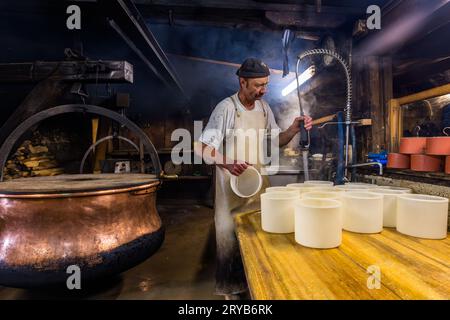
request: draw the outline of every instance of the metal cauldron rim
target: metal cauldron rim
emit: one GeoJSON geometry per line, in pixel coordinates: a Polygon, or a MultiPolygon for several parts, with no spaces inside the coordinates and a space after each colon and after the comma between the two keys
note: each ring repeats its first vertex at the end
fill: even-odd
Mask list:
{"type": "MultiPolygon", "coordinates": [[[[154,179],[154,181],[133,185],[126,185],[122,187],[109,187],[99,188],[95,190],[89,190],[85,191],[81,190],[72,191],[52,192],[26,191],[12,191],[10,192],[0,191],[0,198],[29,199],[54,199],[59,198],[80,197],[95,196],[116,194],[123,193],[134,192],[137,194],[145,194],[155,192],[161,183],[160,179],[154,178],[149,178],[149,180],[154,179]]],[[[26,179],[33,179],[31,178],[23,178],[26,179]]]]}

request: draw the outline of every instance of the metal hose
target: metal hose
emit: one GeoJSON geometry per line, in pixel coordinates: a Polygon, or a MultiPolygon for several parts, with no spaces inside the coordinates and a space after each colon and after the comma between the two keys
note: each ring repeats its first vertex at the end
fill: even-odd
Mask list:
{"type": "Polygon", "coordinates": [[[303,59],[308,56],[317,55],[327,55],[331,56],[340,62],[344,70],[346,78],[347,86],[347,99],[346,106],[344,110],[346,127],[345,148],[345,176],[347,176],[347,172],[349,147],[349,141],[350,129],[352,113],[351,105],[352,99],[352,91],[351,70],[348,64],[344,58],[336,52],[326,49],[312,49],[306,51],[302,53],[298,56],[299,61],[303,59]]]}
{"type": "Polygon", "coordinates": [[[351,123],[351,118],[352,112],[351,114],[352,91],[351,70],[345,59],[342,56],[335,52],[327,49],[312,49],[306,51],[302,53],[297,57],[301,60],[308,56],[315,55],[327,55],[331,56],[340,62],[345,72],[347,85],[347,98],[346,107],[344,111],[345,115],[345,123],[351,123]]]}

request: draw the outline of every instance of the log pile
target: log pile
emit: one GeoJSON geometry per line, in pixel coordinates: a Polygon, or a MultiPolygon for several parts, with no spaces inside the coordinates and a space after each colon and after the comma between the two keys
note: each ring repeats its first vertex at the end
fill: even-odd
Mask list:
{"type": "Polygon", "coordinates": [[[4,179],[9,180],[23,177],[44,176],[52,176],[64,173],[64,169],[60,167],[54,156],[49,151],[47,146],[43,145],[41,141],[36,141],[33,138],[33,141],[25,140],[8,161],[4,169],[5,171],[4,179]]]}

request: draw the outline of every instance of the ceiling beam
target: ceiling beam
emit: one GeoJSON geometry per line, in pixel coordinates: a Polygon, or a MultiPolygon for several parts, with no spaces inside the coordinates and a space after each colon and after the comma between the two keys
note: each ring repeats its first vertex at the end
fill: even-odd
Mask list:
{"type": "Polygon", "coordinates": [[[267,11],[265,11],[265,18],[272,23],[278,26],[316,28],[327,29],[331,28],[331,29],[340,27],[342,25],[347,21],[347,17],[343,15],[338,15],[330,13],[321,13],[293,12],[267,11]]]}
{"type": "Polygon", "coordinates": [[[436,75],[442,73],[444,73],[448,70],[450,70],[450,56],[442,58],[431,61],[426,61],[420,60],[416,63],[410,66],[402,72],[394,75],[394,82],[398,83],[405,86],[411,85],[423,82],[436,75]]]}
{"type": "MultiPolygon", "coordinates": [[[[298,4],[293,4],[273,3],[250,0],[192,0],[188,1],[184,0],[134,0],[134,4],[143,5],[178,7],[209,8],[210,9],[228,9],[245,10],[268,11],[300,12],[314,13],[318,13],[316,5],[298,4]]],[[[365,14],[365,10],[361,10],[361,8],[353,7],[343,7],[325,6],[321,5],[320,13],[330,13],[344,15],[358,15],[365,14]]]]}
{"type": "Polygon", "coordinates": [[[316,5],[270,3],[251,0],[239,0],[235,1],[215,0],[194,0],[190,1],[172,0],[135,0],[135,2],[144,16],[148,18],[156,18],[160,19],[165,16],[168,22],[173,23],[180,19],[184,21],[190,19],[197,24],[201,24],[215,22],[219,25],[228,24],[244,25],[245,24],[254,26],[258,24],[263,28],[268,27],[272,29],[289,27],[300,29],[308,28],[312,30],[315,29],[324,29],[337,28],[349,21],[357,18],[365,14],[365,10],[360,8],[337,7],[321,6],[318,13],[316,5]]]}
{"type": "Polygon", "coordinates": [[[70,60],[72,61],[39,61],[24,63],[0,63],[0,83],[34,83],[46,80],[60,81],[58,80],[77,82],[106,83],[114,82],[115,83],[133,83],[133,65],[125,61],[70,60]]]}

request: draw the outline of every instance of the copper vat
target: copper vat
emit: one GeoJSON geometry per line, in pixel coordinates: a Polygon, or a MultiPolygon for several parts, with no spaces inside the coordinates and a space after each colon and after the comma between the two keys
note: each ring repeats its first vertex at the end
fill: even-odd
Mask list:
{"type": "Polygon", "coordinates": [[[126,270],[145,260],[158,250],[164,240],[164,230],[156,208],[156,191],[161,182],[153,175],[143,174],[84,174],[80,175],[64,175],[52,177],[26,178],[0,183],[0,285],[16,287],[29,287],[65,285],[68,277],[67,268],[73,264],[80,268],[82,282],[113,275],[126,270]]]}

